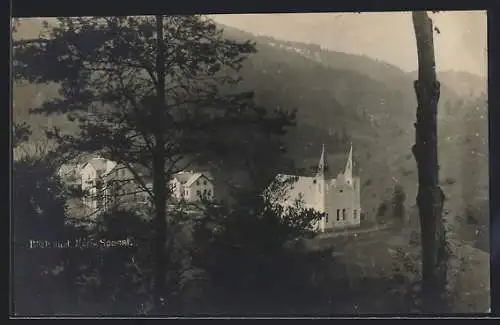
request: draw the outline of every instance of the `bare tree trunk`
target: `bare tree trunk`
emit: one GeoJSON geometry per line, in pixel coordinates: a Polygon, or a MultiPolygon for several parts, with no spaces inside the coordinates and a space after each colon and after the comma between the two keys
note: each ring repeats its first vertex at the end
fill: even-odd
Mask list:
{"type": "Polygon", "coordinates": [[[162,125],[164,120],[165,96],[165,46],[163,28],[163,16],[159,14],[156,18],[157,42],[157,60],[156,65],[157,79],[157,95],[158,101],[153,113],[155,117],[154,133],[155,137],[155,145],[153,157],[153,185],[155,216],[155,257],[156,261],[154,291],[154,308],[156,313],[162,312],[165,304],[167,256],[166,247],[166,233],[167,229],[166,214],[166,200],[167,196],[165,166],[165,142],[163,129],[166,125],[162,125]]]}
{"type": "Polygon", "coordinates": [[[444,230],[442,219],[442,213],[444,194],[439,185],[437,143],[437,108],[440,92],[440,85],[436,78],[432,21],[425,12],[413,12],[412,16],[416,37],[418,56],[418,79],[413,83],[418,102],[417,113],[415,126],[416,136],[415,144],[412,149],[418,167],[418,188],[417,203],[421,225],[422,261],[422,289],[423,307],[425,312],[436,312],[442,310],[441,297],[446,281],[446,271],[442,264],[445,245],[444,230]]]}

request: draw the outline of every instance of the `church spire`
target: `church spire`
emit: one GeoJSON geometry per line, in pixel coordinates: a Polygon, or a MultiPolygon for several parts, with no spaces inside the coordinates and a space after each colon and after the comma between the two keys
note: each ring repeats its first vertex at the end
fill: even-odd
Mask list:
{"type": "Polygon", "coordinates": [[[352,143],[351,142],[349,152],[345,168],[344,175],[346,179],[347,180],[352,181],[353,173],[352,167],[353,163],[352,153],[353,149],[352,147],[352,143]]]}
{"type": "Polygon", "coordinates": [[[324,176],[328,168],[328,166],[325,153],[325,146],[323,143],[322,148],[321,156],[319,162],[317,174],[319,176],[324,176]]]}

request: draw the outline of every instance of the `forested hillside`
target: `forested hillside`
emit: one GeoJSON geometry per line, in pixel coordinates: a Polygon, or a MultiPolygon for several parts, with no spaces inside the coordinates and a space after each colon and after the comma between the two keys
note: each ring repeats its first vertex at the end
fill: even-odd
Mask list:
{"type": "MultiPolygon", "coordinates": [[[[392,65],[365,57],[324,50],[317,45],[286,42],[266,37],[257,36],[222,25],[228,38],[253,39],[257,44],[258,53],[251,56],[242,70],[243,88],[254,90],[259,104],[270,110],[279,107],[298,111],[297,125],[286,137],[287,150],[299,166],[306,167],[318,157],[323,142],[333,158],[344,151],[347,141],[353,141],[355,161],[364,185],[362,192],[362,206],[366,213],[374,217],[381,202],[390,200],[396,182],[402,184],[408,196],[406,203],[409,209],[415,203],[416,189],[416,165],[410,149],[414,142],[414,128],[416,101],[413,89],[413,76],[392,65]]],[[[448,209],[452,215],[464,215],[464,207],[457,203],[468,201],[478,203],[471,196],[482,196],[475,190],[481,187],[483,194],[487,189],[487,159],[471,152],[487,153],[486,104],[482,100],[457,95],[470,83],[473,95],[480,93],[477,78],[468,74],[455,73],[452,79],[449,73],[443,75],[439,108],[440,150],[441,179],[450,183],[444,190],[450,198],[448,209]],[[474,187],[465,175],[472,171],[475,178],[474,187]],[[474,146],[474,150],[465,149],[466,142],[469,146],[474,146]],[[469,190],[462,189],[465,181],[469,190]],[[472,143],[468,138],[480,139],[472,143]]],[[[53,85],[20,85],[14,84],[14,122],[26,121],[35,128],[34,138],[42,136],[41,127],[57,125],[68,131],[76,130],[76,125],[62,117],[34,116],[28,112],[31,107],[39,105],[47,98],[57,95],[57,87],[53,85]]]]}

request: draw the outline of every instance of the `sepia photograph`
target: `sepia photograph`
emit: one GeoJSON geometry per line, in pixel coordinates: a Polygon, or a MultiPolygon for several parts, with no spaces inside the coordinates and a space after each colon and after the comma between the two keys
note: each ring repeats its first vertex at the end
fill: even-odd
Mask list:
{"type": "Polygon", "coordinates": [[[12,315],[20,317],[118,317],[301,317],[474,314],[490,312],[490,283],[487,11],[408,11],[404,12],[233,14],[13,18],[11,24],[12,105],[11,112],[12,179],[11,194],[12,315]]]}

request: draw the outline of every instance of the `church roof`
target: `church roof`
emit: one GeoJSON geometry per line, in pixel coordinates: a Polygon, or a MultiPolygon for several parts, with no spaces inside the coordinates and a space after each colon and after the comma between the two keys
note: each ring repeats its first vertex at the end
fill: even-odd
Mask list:
{"type": "Polygon", "coordinates": [[[174,178],[182,184],[188,186],[190,186],[197,180],[201,177],[204,177],[208,179],[208,180],[212,180],[211,174],[206,172],[181,172],[174,175],[174,178]]]}
{"type": "MultiPolygon", "coordinates": [[[[344,173],[349,153],[350,147],[346,147],[343,153],[339,153],[329,154],[326,146],[325,150],[326,158],[325,179],[331,179],[336,178],[339,173],[344,173]]],[[[318,151],[318,157],[308,158],[304,160],[298,164],[299,169],[296,174],[302,176],[306,176],[311,177],[315,176],[318,170],[319,160],[320,155],[321,151],[318,151]]],[[[354,159],[353,164],[353,172],[355,175],[358,174],[358,165],[356,159],[354,159]]]]}
{"type": "MultiPolygon", "coordinates": [[[[339,173],[343,173],[346,165],[347,158],[346,156],[335,154],[337,155],[327,155],[327,167],[325,170],[325,178],[329,179],[332,178],[336,178],[339,173]]],[[[299,165],[299,169],[297,174],[301,176],[313,177],[316,175],[318,167],[318,159],[312,158],[305,160],[299,165]]]]}
{"type": "Polygon", "coordinates": [[[188,172],[180,172],[176,174],[175,173],[174,177],[178,182],[182,184],[186,184],[193,176],[193,174],[188,172]]]}
{"type": "MultiPolygon", "coordinates": [[[[316,181],[314,177],[302,176],[297,177],[295,182],[286,185],[286,192],[285,197],[279,198],[284,201],[290,200],[294,200],[300,197],[305,202],[314,202],[316,193],[316,181]]],[[[291,179],[296,176],[281,174],[280,173],[277,177],[280,181],[284,181],[289,177],[291,179]]]]}
{"type": "Polygon", "coordinates": [[[108,166],[107,163],[106,159],[102,158],[93,158],[88,161],[88,165],[89,163],[98,173],[102,173],[106,171],[108,166]]]}

